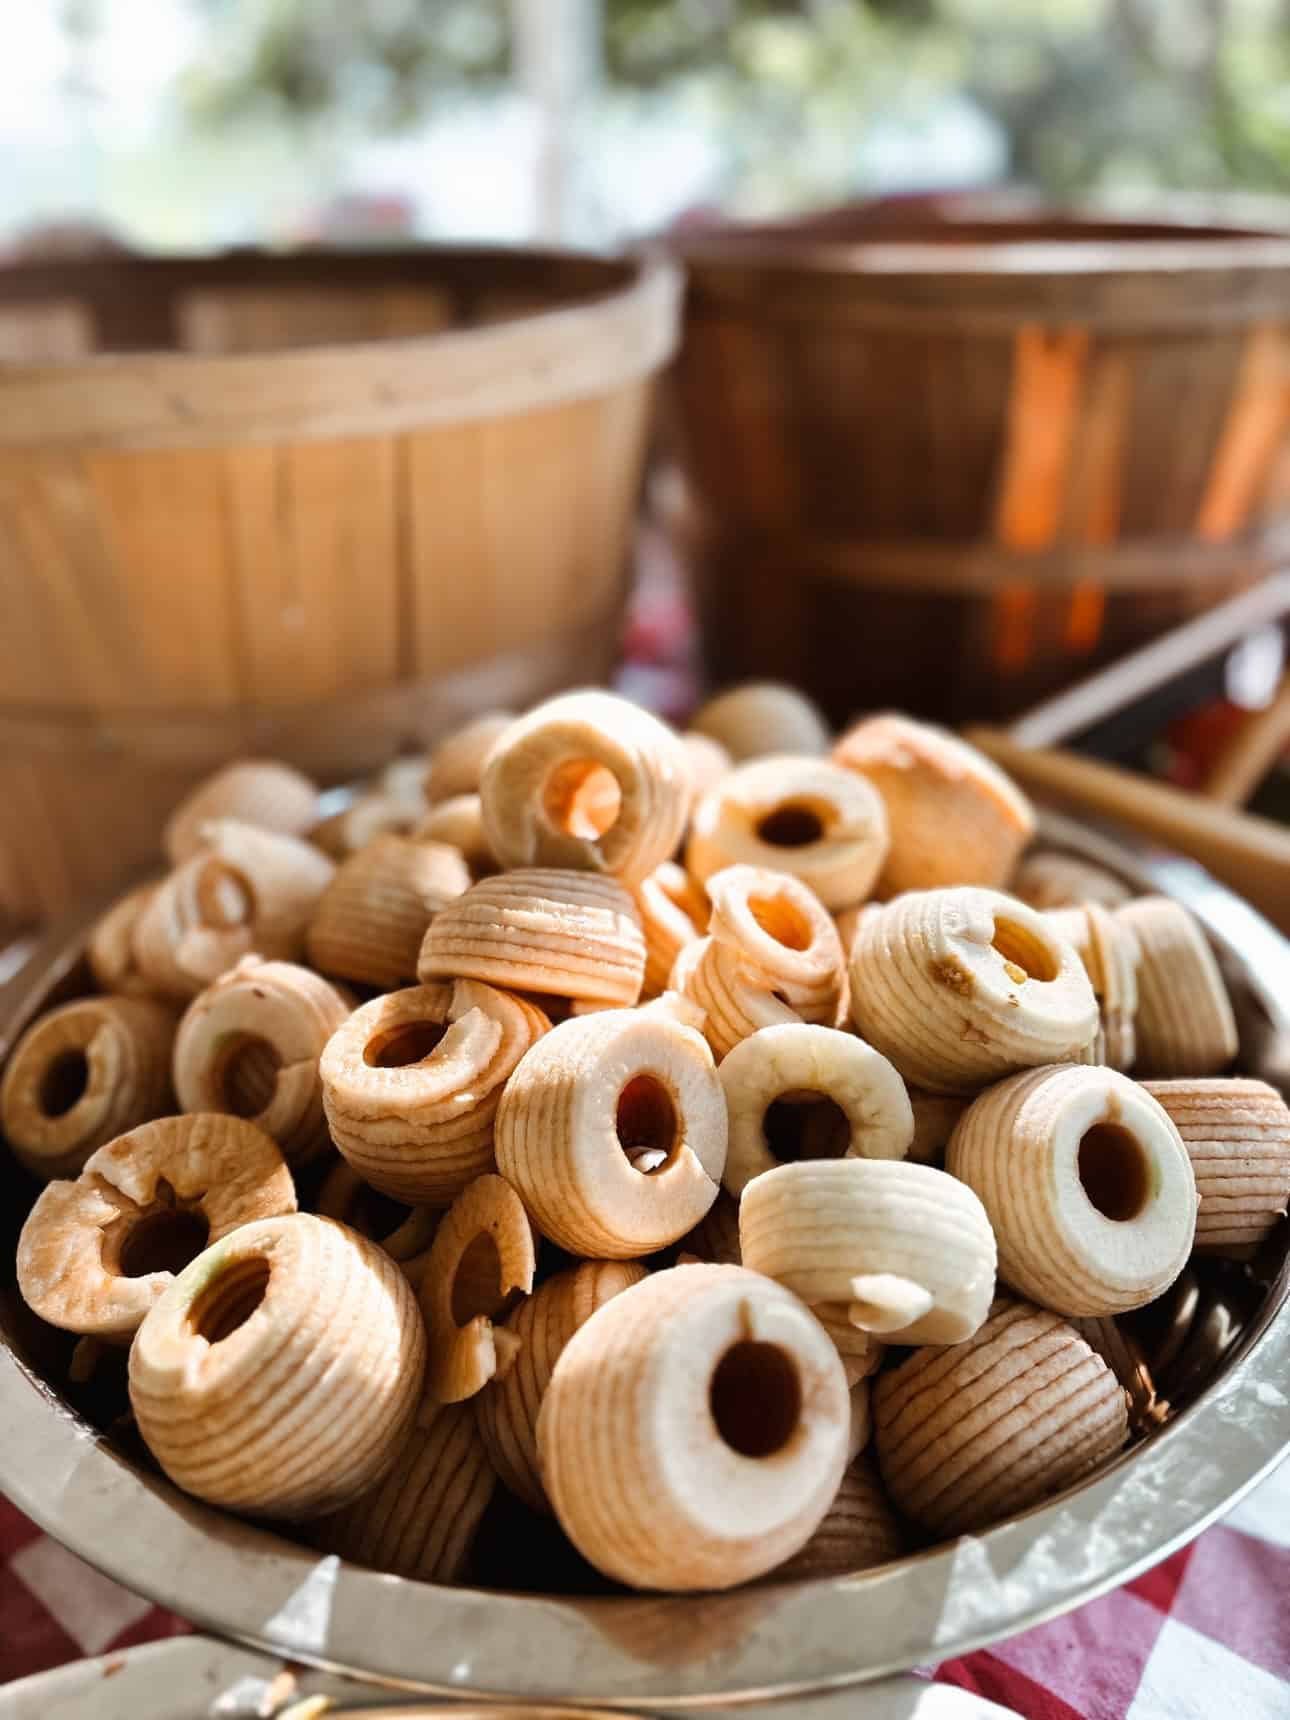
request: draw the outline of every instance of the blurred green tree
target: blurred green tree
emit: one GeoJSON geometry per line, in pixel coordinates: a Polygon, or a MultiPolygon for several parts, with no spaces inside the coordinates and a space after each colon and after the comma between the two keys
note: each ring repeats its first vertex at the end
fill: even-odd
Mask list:
{"type": "Polygon", "coordinates": [[[507,70],[509,39],[506,0],[197,0],[211,21],[202,56],[188,71],[186,94],[189,109],[202,123],[226,124],[254,114],[311,120],[339,109],[368,125],[394,129],[417,121],[438,88],[468,80],[500,80],[507,70]]]}
{"type": "MultiPolygon", "coordinates": [[[[861,187],[850,152],[866,121],[885,112],[925,111],[957,91],[997,118],[1007,135],[1013,176],[1055,195],[1167,185],[1284,191],[1290,187],[1290,0],[603,0],[603,65],[610,84],[649,92],[702,86],[706,104],[728,125],[737,174],[774,177],[792,195],[861,187]],[[794,141],[827,139],[795,165],[794,141]]],[[[467,81],[499,83],[508,72],[509,0],[198,0],[212,17],[208,48],[187,79],[190,110],[205,124],[220,124],[257,109],[309,120],[339,108],[376,127],[396,127],[416,120],[443,89],[467,81]]]]}

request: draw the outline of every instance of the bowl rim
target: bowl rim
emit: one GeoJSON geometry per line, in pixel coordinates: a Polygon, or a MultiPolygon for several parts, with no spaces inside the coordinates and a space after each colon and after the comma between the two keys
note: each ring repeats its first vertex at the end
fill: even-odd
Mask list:
{"type": "MultiPolygon", "coordinates": [[[[0,1720],[33,1720],[55,1706],[61,1720],[191,1720],[216,1712],[249,1720],[311,1696],[330,1698],[350,1720],[593,1720],[608,1720],[608,1711],[569,1706],[447,1701],[310,1669],[209,1636],[190,1633],[67,1663],[0,1687],[0,1720]]],[[[988,1720],[1005,1720],[1005,1710],[985,1698],[950,1685],[933,1685],[912,1674],[866,1687],[858,1704],[856,1690],[745,1711],[749,1720],[988,1720]]]]}
{"type": "MultiPolygon", "coordinates": [[[[1289,1261],[1218,1379],[1174,1421],[1084,1484],[999,1525],[855,1576],[763,1585],[709,1596],[574,1599],[431,1586],[350,1566],[206,1507],[132,1467],[20,1360],[0,1331],[0,1487],[46,1531],[112,1578],[218,1634],[360,1678],[446,1695],[576,1702],[616,1708],[666,1708],[785,1697],[867,1682],[969,1651],[1085,1603],[1155,1564],[1237,1503],[1290,1449],[1290,1396],[1271,1382],[1290,1376],[1290,1320],[1282,1316],[1290,1279],[1289,1261]]],[[[1226,961],[1240,963],[1250,933],[1271,939],[1272,969],[1290,956],[1278,933],[1190,863],[1162,855],[1154,871],[1084,828],[1045,818],[1044,833],[1144,886],[1202,880],[1207,926],[1226,961]]],[[[0,997],[0,1056],[56,983],[76,968],[89,913],[45,941],[0,997]]],[[[1270,980],[1253,989],[1284,1032],[1290,1022],[1270,980]]]]}

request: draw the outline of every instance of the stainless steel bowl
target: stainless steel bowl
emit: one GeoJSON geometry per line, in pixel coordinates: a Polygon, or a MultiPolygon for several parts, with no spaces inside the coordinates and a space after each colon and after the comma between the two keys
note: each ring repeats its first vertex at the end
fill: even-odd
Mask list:
{"type": "MultiPolygon", "coordinates": [[[[1288,1291],[1285,1226],[1255,1274],[1236,1268],[1194,1281],[1172,1309],[1176,1418],[1077,1489],[989,1530],[849,1578],[763,1585],[708,1597],[575,1598],[427,1586],[357,1568],[206,1508],[135,1465],[64,1402],[47,1367],[43,1374],[12,1291],[0,1298],[0,1486],[53,1536],[124,1584],[217,1633],[302,1661],[413,1690],[654,1709],[791,1695],[870,1681],[979,1647],[1076,1606],[1153,1565],[1228,1509],[1282,1457],[1290,1443],[1290,1321],[1278,1318],[1288,1291]]],[[[1253,912],[1188,863],[1051,819],[1049,838],[1120,873],[1133,887],[1175,893],[1200,915],[1223,962],[1241,1023],[1243,1069],[1290,1086],[1290,947],[1253,912]]],[[[42,943],[0,995],[0,1057],[41,1007],[85,984],[81,959],[88,915],[42,943]]],[[[30,1192],[13,1164],[0,1165],[11,1223],[19,1222],[30,1192]]]]}
{"type": "MultiPolygon", "coordinates": [[[[372,1720],[607,1720],[604,1711],[567,1707],[428,1701],[327,1672],[313,1671],[210,1638],[190,1636],[83,1660],[0,1688],[0,1720],[207,1720],[214,1714],[225,1720],[312,1720],[323,1702],[327,1716],[372,1720]]],[[[741,1709],[741,1720],[1008,1720],[1008,1711],[976,1694],[909,1675],[854,1690],[741,1709]]]]}

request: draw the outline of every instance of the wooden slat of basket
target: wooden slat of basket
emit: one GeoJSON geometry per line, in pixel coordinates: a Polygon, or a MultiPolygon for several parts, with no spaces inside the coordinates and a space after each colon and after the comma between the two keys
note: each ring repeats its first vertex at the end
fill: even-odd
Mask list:
{"type": "MultiPolygon", "coordinates": [[[[796,427],[786,410],[788,371],[782,365],[778,338],[773,331],[757,330],[738,320],[722,320],[711,331],[712,345],[717,358],[715,383],[728,411],[723,422],[736,424],[736,434],[726,451],[726,459],[734,458],[731,476],[753,520],[771,528],[792,518],[798,509],[797,456],[792,445],[796,427]]],[[[845,370],[837,379],[841,388],[847,385],[845,370]]]]}
{"type": "MultiPolygon", "coordinates": [[[[573,402],[560,408],[556,424],[546,424],[540,414],[519,415],[510,422],[505,462],[492,450],[487,477],[491,492],[514,486],[515,507],[499,511],[487,524],[495,558],[496,606],[494,633],[499,648],[507,649],[538,631],[554,608],[563,615],[570,598],[570,583],[587,573],[580,536],[581,523],[567,504],[567,497],[580,481],[590,485],[596,465],[596,442],[602,419],[601,404],[573,402]],[[507,570],[524,564],[531,572],[523,581],[507,580],[507,570]]],[[[614,589],[622,569],[614,567],[601,574],[601,601],[606,583],[614,589]]]]}
{"type": "Polygon", "coordinates": [[[1132,360],[1132,379],[1123,474],[1120,530],[1128,538],[1154,533],[1190,533],[1220,434],[1234,375],[1241,361],[1243,334],[1238,330],[1215,330],[1205,339],[1162,336],[1150,340],[1135,338],[1128,345],[1132,360]]]}
{"type": "Polygon", "coordinates": [[[997,476],[998,450],[1004,438],[1012,384],[1012,341],[1007,338],[970,340],[944,335],[924,342],[924,379],[927,389],[931,467],[925,478],[935,507],[927,522],[928,533],[940,539],[959,539],[979,531],[983,498],[990,495],[997,476]]]}
{"type": "Polygon", "coordinates": [[[493,586],[493,621],[490,633],[499,649],[509,649],[541,627],[543,618],[549,616],[576,534],[576,524],[565,502],[569,473],[584,467],[586,423],[567,406],[559,413],[562,446],[554,447],[546,438],[540,416],[517,414],[508,427],[506,464],[500,448],[489,446],[484,470],[485,536],[490,551],[493,586]],[[495,505],[502,491],[511,488],[517,507],[504,511],[495,505]],[[522,580],[507,579],[508,570],[524,564],[530,576],[522,580]]]}
{"type": "Polygon", "coordinates": [[[183,294],[176,312],[181,350],[202,354],[270,352],[328,342],[358,341],[431,333],[451,325],[455,311],[452,294],[432,288],[386,288],[359,295],[340,287],[302,286],[291,288],[220,288],[183,294]]]}
{"type": "Polygon", "coordinates": [[[1079,328],[1050,329],[1036,324],[1019,329],[1014,344],[1014,372],[995,518],[995,537],[1008,548],[1023,553],[1047,549],[1055,540],[1059,529],[1075,434],[1077,414],[1089,348],[1088,332],[1079,328]]]}
{"type": "MultiPolygon", "coordinates": [[[[94,788],[100,777],[86,774],[83,766],[61,782],[57,796],[50,797],[44,761],[38,757],[27,760],[7,750],[0,758],[0,794],[6,822],[22,833],[22,843],[6,843],[10,860],[0,878],[5,890],[0,897],[0,924],[12,902],[50,912],[71,902],[84,877],[84,856],[95,854],[94,788]]],[[[135,802],[128,800],[106,810],[115,845],[120,820],[130,821],[135,802]]]]}
{"type": "MultiPolygon", "coordinates": [[[[838,473],[834,505],[828,520],[845,526],[859,496],[873,521],[875,534],[899,531],[902,519],[908,517],[915,471],[922,471],[913,495],[914,512],[924,521],[932,516],[930,473],[925,453],[928,422],[926,404],[916,393],[927,355],[920,339],[895,330],[889,339],[868,346],[848,334],[847,340],[854,350],[852,365],[866,378],[864,390],[850,400],[856,463],[849,461],[845,447],[832,453],[838,473]],[[908,409],[890,412],[887,402],[904,395],[908,409]]],[[[828,365],[827,344],[817,338],[817,387],[824,386],[828,365]]],[[[813,457],[822,462],[827,450],[820,448],[813,457]]]]}
{"type": "Polygon", "coordinates": [[[237,613],[243,697],[259,703],[287,705],[384,683],[402,674],[400,647],[404,603],[394,493],[398,449],[392,440],[376,438],[352,442],[219,451],[230,581],[237,613]]]}
{"type": "Polygon", "coordinates": [[[1060,535],[1070,541],[1092,545],[1113,543],[1118,535],[1122,500],[1123,470],[1133,378],[1131,353],[1120,343],[1102,342],[1090,352],[1086,368],[1083,397],[1084,409],[1074,435],[1062,508],[1060,535]]]}
{"type": "Polygon", "coordinates": [[[661,396],[668,431],[675,437],[696,485],[700,485],[712,508],[723,512],[741,498],[737,469],[740,437],[736,421],[726,419],[710,409],[711,400],[719,398],[725,382],[718,341],[706,338],[686,347],[684,362],[673,367],[661,396]]]}
{"type": "Polygon", "coordinates": [[[318,665],[306,648],[311,619],[300,612],[299,567],[283,555],[281,518],[282,450],[269,444],[223,450],[219,462],[222,509],[222,533],[228,559],[231,594],[236,622],[242,690],[255,687],[266,701],[279,697],[286,703],[305,686],[313,695],[325,689],[328,665],[318,665]]]}
{"type": "MultiPolygon", "coordinates": [[[[0,514],[7,526],[0,534],[0,615],[5,619],[0,627],[0,684],[13,688],[13,698],[29,703],[39,698],[42,688],[47,686],[60,641],[47,637],[47,613],[57,570],[32,551],[23,495],[23,473],[0,461],[0,514]]],[[[75,611],[68,619],[70,625],[76,625],[77,616],[75,611]]]]}
{"type": "Polygon", "coordinates": [[[94,348],[94,324],[84,305],[71,298],[60,301],[10,305],[0,309],[0,361],[64,360],[87,356],[94,348]]]}
{"type": "Polygon", "coordinates": [[[445,433],[430,430],[407,438],[408,542],[414,596],[409,623],[415,669],[422,672],[466,662],[538,635],[554,613],[568,625],[605,610],[606,594],[615,588],[630,526],[636,475],[630,452],[643,432],[648,402],[647,387],[639,385],[602,400],[572,402],[556,411],[511,418],[504,429],[486,422],[445,433]],[[575,511],[568,497],[581,488],[586,506],[575,511]]]}
{"type": "MultiPolygon", "coordinates": [[[[1102,342],[1090,354],[1085,374],[1084,405],[1073,442],[1059,535],[1065,540],[1089,546],[1104,546],[1114,543],[1118,535],[1132,375],[1129,354],[1116,342],[1102,342]]],[[[1107,613],[1107,593],[1102,581],[1089,577],[1074,583],[1059,616],[1055,605],[1050,637],[1055,654],[1077,661],[1093,652],[1101,639],[1107,613]]]]}
{"type": "MultiPolygon", "coordinates": [[[[594,537],[609,547],[607,561],[623,581],[627,580],[642,482],[637,464],[631,457],[632,450],[642,445],[649,431],[653,401],[651,391],[642,383],[605,398],[600,405],[597,421],[591,430],[593,468],[598,478],[592,489],[593,505],[589,516],[594,525],[594,537]]],[[[590,538],[584,538],[580,547],[580,570],[575,589],[569,593],[570,615],[579,622],[589,618],[595,606],[604,602],[603,582],[595,578],[590,538]]]]}
{"type": "MultiPolygon", "coordinates": [[[[571,623],[583,620],[597,605],[604,606],[606,589],[614,589],[625,570],[628,541],[635,522],[636,479],[620,459],[622,449],[646,427],[637,391],[624,391],[617,398],[573,404],[563,409],[565,452],[560,459],[573,470],[582,469],[588,498],[596,497],[594,534],[557,504],[547,511],[562,513],[562,529],[554,541],[563,545],[562,553],[551,563],[550,577],[554,608],[571,623]],[[597,576],[589,549],[593,535],[610,547],[605,558],[610,572],[597,576]]],[[[545,481],[554,481],[558,474],[552,469],[545,481]]]]}
{"type": "Polygon", "coordinates": [[[1280,326],[1263,326],[1249,334],[1232,401],[1196,519],[1196,530],[1205,539],[1222,541],[1241,529],[1250,515],[1290,422],[1290,347],[1280,326]]]}
{"type": "Polygon", "coordinates": [[[88,463],[89,482],[96,509],[100,565],[94,572],[99,608],[113,605],[129,620],[128,684],[121,686],[116,697],[132,709],[189,705],[223,707],[241,697],[236,627],[223,524],[223,501],[217,456],[206,450],[183,449],[93,456],[88,463]]]}
{"type": "Polygon", "coordinates": [[[818,520],[823,530],[844,530],[859,505],[872,520],[875,536],[888,531],[893,517],[908,506],[908,444],[916,434],[918,371],[921,360],[911,355],[908,342],[896,334],[886,344],[867,341],[847,329],[827,330],[794,330],[798,356],[785,383],[798,422],[810,436],[802,451],[802,509],[797,516],[818,520]],[[904,395],[908,410],[900,413],[883,410],[893,393],[904,395]]]}
{"type": "Polygon", "coordinates": [[[0,495],[10,556],[6,560],[6,575],[13,583],[3,594],[6,625],[0,629],[0,681],[15,702],[41,706],[65,702],[69,687],[89,706],[128,701],[138,676],[132,619],[114,598],[115,573],[105,553],[91,494],[91,475],[86,459],[76,451],[60,450],[46,458],[17,453],[0,457],[0,495]],[[23,617],[10,634],[8,617],[23,617]]]}
{"type": "Polygon", "coordinates": [[[497,563],[487,534],[488,498],[484,473],[493,470],[488,451],[497,441],[497,431],[486,422],[449,429],[428,430],[406,436],[407,536],[413,591],[425,595],[413,604],[409,622],[413,662],[423,672],[435,665],[450,669],[486,653],[500,598],[497,563]]]}
{"type": "MultiPolygon", "coordinates": [[[[1034,323],[1019,329],[1013,344],[1013,366],[1007,425],[997,489],[995,536],[1007,550],[1023,554],[1047,551],[1058,538],[1078,425],[1079,404],[1089,352],[1088,332],[1080,328],[1052,329],[1034,323]]],[[[1056,605],[1041,606],[1038,591],[1019,573],[1000,580],[988,615],[982,614],[979,645],[999,675],[1014,677],[1023,673],[1043,644],[1042,634],[1060,635],[1062,622],[1056,605]]]]}
{"type": "MultiPolygon", "coordinates": [[[[727,385],[739,390],[737,438],[746,455],[741,463],[743,491],[733,500],[740,516],[769,531],[784,529],[803,516],[834,524],[864,494],[868,507],[883,487],[882,458],[875,458],[862,420],[877,394],[872,347],[839,329],[828,333],[794,327],[765,329],[757,341],[750,326],[731,322],[723,331],[720,344],[727,359],[727,385]],[[756,366],[764,384],[755,394],[747,381],[756,366]]],[[[730,427],[729,401],[710,394],[701,409],[730,427]]],[[[723,438],[714,436],[710,457],[720,472],[723,438]]]]}
{"type": "Polygon", "coordinates": [[[396,514],[396,456],[393,438],[372,438],[300,444],[283,449],[279,523],[286,547],[285,564],[296,569],[299,605],[315,632],[309,644],[318,690],[333,688],[338,693],[387,684],[399,675],[400,572],[396,514]]]}
{"type": "Polygon", "coordinates": [[[1290,514],[1290,436],[1274,454],[1265,488],[1256,505],[1254,516],[1256,520],[1276,520],[1290,514]]]}

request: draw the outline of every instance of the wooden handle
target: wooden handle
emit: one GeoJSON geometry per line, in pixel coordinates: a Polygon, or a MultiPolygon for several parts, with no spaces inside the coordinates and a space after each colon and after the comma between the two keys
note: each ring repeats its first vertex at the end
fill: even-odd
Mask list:
{"type": "Polygon", "coordinates": [[[1286,674],[1272,702],[1263,710],[1251,714],[1214,763],[1203,784],[1203,791],[1210,799],[1227,806],[1244,806],[1284,750],[1290,746],[1290,674],[1286,674]]]}
{"type": "Polygon", "coordinates": [[[1117,768],[1061,750],[1028,750],[1004,733],[990,728],[972,728],[966,735],[1036,797],[1118,821],[1192,858],[1253,904],[1284,932],[1290,934],[1290,830],[1117,768]]]}

